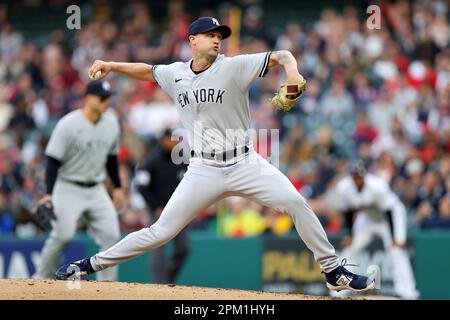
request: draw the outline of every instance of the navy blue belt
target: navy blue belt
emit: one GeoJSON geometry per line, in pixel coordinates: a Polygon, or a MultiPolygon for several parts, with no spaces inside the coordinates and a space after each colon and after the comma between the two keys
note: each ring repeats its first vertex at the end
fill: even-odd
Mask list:
{"type": "Polygon", "coordinates": [[[72,183],[82,187],[89,188],[93,187],[99,184],[97,183],[99,182],[85,182],[69,180],[67,179],[63,179],[66,181],[70,183],[72,183]]]}
{"type": "Polygon", "coordinates": [[[190,152],[191,157],[201,157],[205,159],[220,161],[225,161],[233,158],[237,156],[237,155],[244,154],[248,153],[250,149],[247,145],[243,147],[239,147],[223,152],[218,153],[214,152],[197,152],[193,150],[191,150],[191,154],[190,152]]]}

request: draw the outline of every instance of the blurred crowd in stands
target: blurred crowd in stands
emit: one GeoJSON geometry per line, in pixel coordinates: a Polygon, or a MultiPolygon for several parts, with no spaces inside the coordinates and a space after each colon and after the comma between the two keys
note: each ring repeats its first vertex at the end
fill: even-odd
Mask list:
{"type": "MultiPolygon", "coordinates": [[[[269,15],[262,1],[237,1],[242,11],[239,52],[248,53],[287,49],[298,59],[300,71],[308,81],[307,91],[291,113],[276,113],[268,101],[284,78],[282,68],[274,68],[250,89],[250,98],[253,127],[257,129],[280,129],[280,168],[289,178],[297,189],[307,198],[330,234],[341,232],[343,219],[328,203],[327,192],[346,171],[348,163],[356,159],[364,159],[370,171],[385,178],[407,207],[410,227],[450,229],[450,45],[449,6],[446,0],[416,0],[412,1],[378,1],[381,11],[381,29],[367,28],[365,8],[350,5],[338,10],[324,8],[315,23],[303,25],[298,21],[284,21],[283,32],[275,36],[270,31],[272,26],[264,23],[269,15]]],[[[157,64],[190,59],[190,49],[186,40],[189,24],[198,15],[216,16],[223,24],[230,23],[230,4],[223,3],[194,14],[187,11],[183,0],[167,1],[167,11],[164,18],[154,16],[150,6],[143,1],[129,1],[116,13],[105,0],[81,6],[83,19],[81,29],[71,31],[74,37],[67,37],[67,30],[52,30],[45,45],[40,45],[30,40],[10,23],[11,12],[6,4],[0,6],[0,235],[12,233],[22,237],[34,236],[38,231],[29,221],[32,209],[44,191],[45,158],[43,151],[56,121],[66,113],[82,106],[88,69],[95,59],[157,64]]],[[[112,75],[108,77],[118,94],[111,100],[111,109],[119,117],[123,135],[119,156],[121,178],[129,195],[126,206],[120,212],[122,232],[130,232],[149,224],[147,210],[133,183],[134,167],[151,151],[155,141],[165,128],[179,126],[175,105],[168,96],[153,83],[140,83],[118,75],[112,75]]],[[[284,234],[292,230],[292,223],[286,216],[244,199],[230,197],[200,213],[191,227],[210,230],[224,236],[237,237],[267,233],[284,234]]],[[[257,142],[259,152],[270,151],[276,141],[257,142]]],[[[224,41],[224,53],[236,54],[228,42],[224,41]]],[[[42,1],[24,1],[38,4],[42,1]]]]}

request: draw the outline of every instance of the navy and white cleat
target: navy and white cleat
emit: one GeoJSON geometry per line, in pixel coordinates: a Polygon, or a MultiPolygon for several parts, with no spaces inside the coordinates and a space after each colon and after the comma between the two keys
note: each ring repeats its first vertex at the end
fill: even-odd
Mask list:
{"type": "Polygon", "coordinates": [[[339,291],[342,290],[351,290],[355,292],[363,292],[375,289],[375,280],[365,276],[355,274],[349,271],[345,267],[346,263],[346,259],[343,259],[340,266],[328,273],[325,273],[327,283],[327,287],[331,290],[339,291]]]}
{"type": "Polygon", "coordinates": [[[88,258],[73,262],[69,264],[65,264],[56,271],[55,276],[56,280],[79,279],[83,276],[87,276],[95,272],[92,267],[88,258]]]}

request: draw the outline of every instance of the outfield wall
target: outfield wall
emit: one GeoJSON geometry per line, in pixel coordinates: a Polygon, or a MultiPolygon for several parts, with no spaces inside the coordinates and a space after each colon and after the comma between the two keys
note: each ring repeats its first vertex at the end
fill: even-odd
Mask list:
{"type": "MultiPolygon", "coordinates": [[[[321,295],[327,294],[321,272],[311,253],[295,234],[283,237],[263,236],[241,239],[219,238],[209,233],[193,232],[191,236],[191,252],[177,280],[177,284],[213,287],[289,292],[298,292],[321,295]]],[[[422,299],[450,299],[450,278],[444,276],[450,269],[450,232],[418,232],[408,240],[409,253],[416,273],[417,283],[422,299]]],[[[46,238],[24,239],[1,236],[0,241],[0,278],[31,278],[40,257],[40,250],[46,238]]],[[[356,262],[360,272],[373,272],[373,266],[377,267],[381,277],[379,294],[393,295],[391,262],[383,249],[381,241],[375,241],[370,246],[368,251],[358,257],[356,262]]],[[[152,283],[150,264],[151,254],[145,254],[121,265],[119,269],[119,281],[152,283]]],[[[83,235],[78,235],[65,250],[63,262],[71,261],[93,254],[97,251],[97,247],[91,239],[83,235]]],[[[339,251],[341,236],[334,236],[329,239],[339,251]]],[[[165,249],[170,252],[170,245],[165,249]]]]}

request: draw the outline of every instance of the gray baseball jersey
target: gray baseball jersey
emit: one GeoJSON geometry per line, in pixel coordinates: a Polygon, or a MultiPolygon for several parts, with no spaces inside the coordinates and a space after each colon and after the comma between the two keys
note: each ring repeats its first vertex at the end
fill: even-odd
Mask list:
{"type": "Polygon", "coordinates": [[[256,78],[264,76],[268,68],[270,52],[242,55],[231,57],[219,55],[214,63],[206,70],[198,74],[194,73],[190,67],[192,60],[185,62],[176,62],[169,65],[157,65],[153,67],[153,76],[162,89],[169,94],[176,103],[182,124],[187,131],[190,145],[196,151],[219,151],[231,150],[236,146],[242,146],[249,143],[250,115],[248,93],[249,88],[256,78]]]}
{"type": "Polygon", "coordinates": [[[87,120],[83,114],[83,110],[76,110],[62,117],[55,128],[45,151],[45,154],[60,160],[62,164],[58,172],[58,177],[67,180],[85,182],[101,182],[105,177],[105,166],[108,155],[112,155],[117,154],[119,145],[120,129],[119,124],[115,116],[109,113],[104,113],[98,123],[94,124],[87,120]]]}

